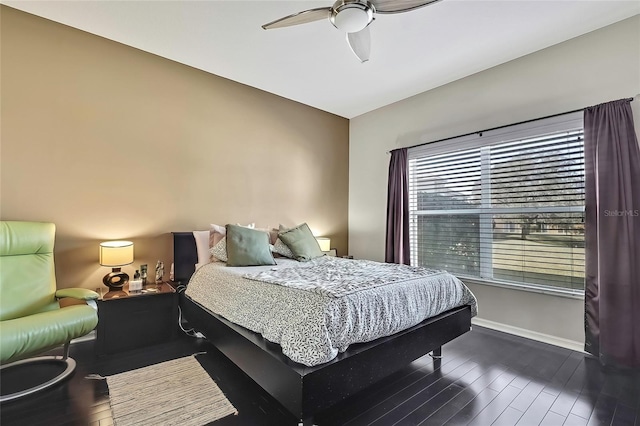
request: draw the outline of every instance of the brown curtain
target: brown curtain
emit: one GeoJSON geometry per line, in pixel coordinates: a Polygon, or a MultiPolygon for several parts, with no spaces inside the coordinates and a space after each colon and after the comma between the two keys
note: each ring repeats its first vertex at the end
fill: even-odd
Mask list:
{"type": "Polygon", "coordinates": [[[603,364],[632,367],[640,367],[640,153],[634,128],[630,98],[586,108],[584,113],[586,192],[586,220],[585,227],[586,253],[585,324],[585,350],[598,357],[603,364]]]}
{"type": "Polygon", "coordinates": [[[391,263],[410,264],[409,219],[407,155],[407,148],[392,150],[389,168],[387,208],[386,241],[385,246],[385,262],[391,263]]]}

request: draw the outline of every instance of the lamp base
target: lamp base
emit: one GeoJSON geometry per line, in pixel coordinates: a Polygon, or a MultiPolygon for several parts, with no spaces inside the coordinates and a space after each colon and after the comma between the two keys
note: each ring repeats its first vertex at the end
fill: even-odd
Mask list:
{"type": "Polygon", "coordinates": [[[111,273],[108,274],[103,277],[103,282],[108,288],[118,290],[128,283],[129,279],[129,275],[121,271],[121,268],[113,268],[111,273]]]}

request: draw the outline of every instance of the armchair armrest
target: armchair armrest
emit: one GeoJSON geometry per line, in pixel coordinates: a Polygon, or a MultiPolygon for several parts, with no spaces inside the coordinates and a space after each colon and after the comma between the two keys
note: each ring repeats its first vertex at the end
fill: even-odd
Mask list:
{"type": "Polygon", "coordinates": [[[60,298],[72,298],[80,300],[93,300],[98,299],[99,295],[94,291],[88,289],[80,288],[67,288],[55,291],[55,297],[59,299],[60,298]]]}

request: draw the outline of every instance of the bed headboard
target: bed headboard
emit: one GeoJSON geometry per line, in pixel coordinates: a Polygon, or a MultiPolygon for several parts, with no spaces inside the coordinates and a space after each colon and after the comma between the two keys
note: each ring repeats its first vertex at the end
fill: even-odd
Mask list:
{"type": "Polygon", "coordinates": [[[180,281],[184,286],[188,284],[190,278],[195,271],[195,265],[198,261],[197,249],[196,248],[195,239],[192,232],[173,232],[174,275],[174,281],[180,281]]]}

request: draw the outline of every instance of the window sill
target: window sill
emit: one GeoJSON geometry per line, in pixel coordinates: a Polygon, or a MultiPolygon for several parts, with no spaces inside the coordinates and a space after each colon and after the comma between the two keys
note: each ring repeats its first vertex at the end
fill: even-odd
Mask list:
{"type": "Polygon", "coordinates": [[[539,286],[512,284],[501,283],[494,281],[480,279],[473,277],[458,276],[459,279],[466,283],[481,285],[485,285],[509,289],[512,290],[539,293],[554,296],[583,300],[584,298],[584,290],[574,290],[554,288],[539,286]]]}

